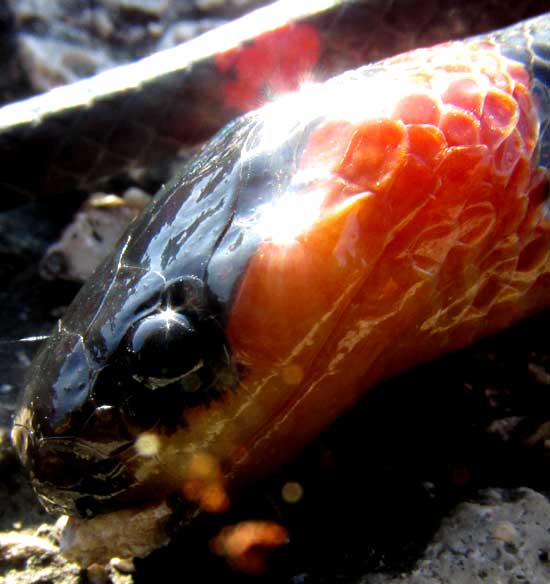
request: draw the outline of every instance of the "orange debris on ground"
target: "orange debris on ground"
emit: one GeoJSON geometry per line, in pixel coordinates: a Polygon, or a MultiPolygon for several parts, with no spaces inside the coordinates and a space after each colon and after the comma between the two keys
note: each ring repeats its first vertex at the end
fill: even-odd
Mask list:
{"type": "Polygon", "coordinates": [[[233,526],[224,528],[211,542],[211,549],[218,555],[225,557],[231,567],[239,571],[253,575],[263,574],[267,568],[267,561],[269,552],[288,542],[288,534],[285,528],[275,522],[265,521],[246,521],[233,526]]]}

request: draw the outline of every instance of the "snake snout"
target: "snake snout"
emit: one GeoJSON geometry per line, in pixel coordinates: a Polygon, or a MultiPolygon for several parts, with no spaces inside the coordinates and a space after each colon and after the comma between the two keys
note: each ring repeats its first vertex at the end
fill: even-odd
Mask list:
{"type": "Polygon", "coordinates": [[[34,439],[28,429],[18,425],[13,432],[13,440],[20,457],[29,461],[33,486],[46,509],[71,515],[89,516],[110,508],[112,499],[133,484],[133,478],[126,466],[118,457],[118,452],[112,452],[98,448],[80,439],[71,437],[34,439]]]}

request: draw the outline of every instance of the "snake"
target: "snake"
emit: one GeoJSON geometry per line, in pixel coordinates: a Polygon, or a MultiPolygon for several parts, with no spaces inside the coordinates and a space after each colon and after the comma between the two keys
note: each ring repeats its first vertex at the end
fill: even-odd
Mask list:
{"type": "MultiPolygon", "coordinates": [[[[380,381],[410,367],[471,344],[547,307],[550,281],[550,211],[548,193],[550,95],[549,64],[550,21],[546,14],[497,32],[411,51],[316,82],[287,59],[291,74],[271,82],[282,94],[231,122],[206,143],[164,187],[77,296],[34,361],[14,425],[12,441],[45,508],[86,517],[132,507],[179,492],[204,508],[211,505],[212,481],[219,501],[286,463],[380,381]],[[285,94],[299,80],[299,91],[285,94]]],[[[295,34],[308,73],[316,67],[322,47],[312,17],[334,23],[370,3],[333,1],[327,9],[269,30],[262,39],[227,48],[215,58],[217,69],[230,72],[229,83],[218,85],[216,93],[235,110],[256,105],[266,89],[264,74],[242,82],[234,73],[249,68],[256,71],[271,52],[262,51],[295,34]]],[[[3,173],[19,193],[30,187],[3,173]]]]}

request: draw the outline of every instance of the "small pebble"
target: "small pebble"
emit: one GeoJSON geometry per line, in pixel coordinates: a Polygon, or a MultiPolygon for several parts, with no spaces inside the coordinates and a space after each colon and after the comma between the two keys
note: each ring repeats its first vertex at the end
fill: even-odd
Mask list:
{"type": "Polygon", "coordinates": [[[123,574],[130,574],[135,572],[135,567],[133,562],[131,559],[114,557],[110,561],[110,565],[119,572],[123,574]]]}
{"type": "Polygon", "coordinates": [[[517,530],[513,524],[509,521],[500,521],[495,527],[493,531],[493,537],[502,541],[506,543],[516,543],[519,539],[519,534],[517,530]]]}
{"type": "Polygon", "coordinates": [[[533,363],[529,363],[528,366],[529,373],[530,373],[537,383],[544,385],[550,385],[550,373],[546,371],[544,367],[537,365],[533,363]]]}
{"type": "Polygon", "coordinates": [[[89,584],[110,584],[110,579],[108,573],[103,565],[97,564],[93,564],[87,568],[86,573],[89,584]]]}
{"type": "Polygon", "coordinates": [[[137,187],[130,187],[123,193],[122,198],[125,204],[133,208],[140,210],[144,208],[148,205],[152,198],[150,194],[141,189],[137,187]]]}
{"type": "Polygon", "coordinates": [[[104,0],[104,2],[109,8],[131,12],[141,13],[150,16],[160,17],[168,11],[171,5],[171,0],[104,0]]]}

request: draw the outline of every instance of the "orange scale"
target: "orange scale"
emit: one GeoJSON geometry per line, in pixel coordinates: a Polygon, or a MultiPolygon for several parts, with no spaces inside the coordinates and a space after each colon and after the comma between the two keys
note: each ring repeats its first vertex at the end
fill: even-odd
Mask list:
{"type": "Polygon", "coordinates": [[[503,223],[505,223],[509,233],[518,233],[519,226],[522,224],[527,212],[529,202],[527,196],[523,193],[515,195],[516,201],[514,208],[510,210],[508,216],[503,219],[503,223]]]}
{"type": "Polygon", "coordinates": [[[465,221],[460,232],[460,241],[477,246],[479,254],[485,254],[498,238],[500,233],[508,230],[504,216],[508,212],[501,195],[504,191],[502,186],[484,182],[478,185],[473,186],[467,196],[467,200],[458,217],[459,222],[465,221]]]}
{"type": "Polygon", "coordinates": [[[465,206],[473,205],[489,201],[493,201],[495,198],[495,187],[494,176],[487,168],[487,172],[478,182],[470,184],[469,189],[464,201],[465,206]]]}
{"type": "Polygon", "coordinates": [[[506,65],[506,71],[515,82],[521,84],[526,87],[530,85],[530,78],[529,74],[524,65],[520,63],[513,61],[508,61],[506,65]]]}
{"type": "Polygon", "coordinates": [[[494,51],[494,44],[489,41],[473,41],[470,43],[468,43],[468,47],[470,50],[487,51],[494,51]]]}
{"type": "Polygon", "coordinates": [[[543,205],[548,199],[549,180],[544,169],[539,168],[535,171],[531,171],[529,175],[529,185],[527,188],[528,207],[523,220],[518,230],[518,235],[523,238],[530,232],[544,219],[545,223],[548,221],[546,217],[548,213],[546,207],[548,205],[543,205]]]}
{"type": "Polygon", "coordinates": [[[397,257],[410,257],[411,244],[417,239],[420,233],[433,226],[448,221],[447,215],[441,212],[433,198],[429,198],[423,203],[421,203],[421,213],[411,213],[407,216],[403,218],[399,225],[392,225],[391,240],[389,247],[384,250],[385,255],[390,250],[393,255],[397,257]]]}
{"type": "Polygon", "coordinates": [[[529,201],[527,208],[522,219],[518,228],[518,236],[523,239],[534,229],[540,224],[541,218],[540,208],[533,204],[529,201]]]}
{"type": "Polygon", "coordinates": [[[517,270],[521,272],[530,272],[534,271],[539,272],[543,272],[548,260],[548,256],[550,252],[550,233],[546,231],[540,234],[532,241],[524,247],[519,256],[517,264],[517,270]]]}
{"type": "Polygon", "coordinates": [[[494,206],[495,212],[495,222],[489,238],[481,245],[480,253],[488,253],[491,246],[495,246],[498,242],[511,237],[517,239],[517,229],[523,219],[527,207],[527,203],[526,199],[519,196],[512,196],[510,201],[504,189],[495,189],[495,198],[491,201],[494,206]]]}
{"type": "Polygon", "coordinates": [[[408,317],[400,307],[407,296],[412,300],[419,293],[418,288],[424,285],[432,289],[435,283],[429,275],[416,267],[409,256],[397,254],[393,241],[385,251],[380,261],[376,266],[362,288],[357,299],[360,303],[360,312],[362,320],[370,320],[375,321],[379,319],[383,321],[378,325],[386,330],[390,337],[394,336],[392,330],[400,330],[389,325],[392,318],[399,320],[407,320],[408,317]]]}
{"type": "Polygon", "coordinates": [[[497,211],[492,201],[485,201],[465,206],[458,219],[459,229],[458,238],[460,242],[466,246],[475,246],[481,249],[483,241],[488,239],[493,232],[497,218],[497,211]]]}
{"type": "Polygon", "coordinates": [[[437,171],[443,183],[452,189],[456,189],[459,186],[465,186],[469,189],[473,185],[478,184],[483,181],[488,177],[490,164],[490,156],[486,145],[476,145],[449,147],[446,154],[438,166],[437,171]]]}
{"type": "Polygon", "coordinates": [[[470,51],[469,56],[469,62],[473,65],[486,73],[489,72],[491,73],[500,69],[500,61],[499,57],[495,52],[493,47],[484,47],[478,46],[475,51],[470,51]]]}
{"type": "Polygon", "coordinates": [[[427,200],[433,197],[439,181],[433,170],[420,159],[409,155],[405,163],[397,173],[394,181],[385,195],[385,205],[392,224],[398,225],[411,214],[420,210],[427,200]]]}
{"type": "Polygon", "coordinates": [[[424,125],[417,124],[406,126],[407,134],[409,145],[409,152],[429,165],[432,166],[440,160],[447,145],[444,135],[439,128],[431,125],[424,125]]]}
{"type": "Polygon", "coordinates": [[[424,48],[421,48],[407,52],[396,55],[387,59],[386,62],[393,64],[400,64],[404,63],[415,62],[422,59],[425,55],[429,55],[431,52],[424,48]]]}
{"type": "Polygon", "coordinates": [[[443,305],[448,305],[451,300],[454,301],[458,298],[465,297],[472,288],[479,280],[479,273],[475,261],[477,257],[478,251],[475,247],[467,245],[462,245],[459,243],[450,250],[439,270],[438,285],[439,296],[443,305]]]}
{"type": "Polygon", "coordinates": [[[539,205],[544,201],[548,201],[549,193],[549,186],[550,178],[548,174],[548,170],[544,167],[537,167],[535,161],[531,160],[532,167],[532,171],[530,175],[529,188],[528,186],[529,193],[529,197],[535,199],[539,205]]]}
{"type": "Polygon", "coordinates": [[[450,250],[456,244],[457,236],[457,225],[453,222],[448,221],[429,226],[421,232],[411,246],[410,251],[410,255],[415,267],[424,271],[428,271],[435,275],[439,270],[450,250]]]}
{"type": "Polygon", "coordinates": [[[460,214],[464,208],[465,202],[471,194],[476,192],[475,178],[466,184],[462,185],[458,183],[453,184],[447,183],[443,183],[438,190],[436,194],[440,207],[441,213],[444,213],[447,218],[456,219],[460,214]]]}
{"type": "Polygon", "coordinates": [[[502,91],[498,89],[491,88],[487,93],[484,101],[481,119],[481,140],[492,149],[496,149],[511,133],[518,123],[519,117],[519,109],[518,104],[514,98],[502,91]]]}
{"type": "Polygon", "coordinates": [[[495,274],[502,273],[506,275],[513,272],[515,268],[517,260],[517,240],[509,240],[499,244],[489,251],[489,252],[479,263],[479,269],[481,273],[488,273],[490,272],[495,274]]]}
{"type": "Polygon", "coordinates": [[[463,69],[464,65],[464,60],[462,57],[462,52],[456,44],[450,43],[445,43],[438,45],[438,51],[432,51],[428,49],[423,49],[423,54],[419,54],[416,60],[430,66],[431,69],[448,71],[456,67],[463,69]]]}
{"type": "Polygon", "coordinates": [[[321,208],[323,214],[333,208],[341,204],[343,204],[346,199],[362,193],[366,196],[372,196],[374,193],[365,192],[357,185],[353,183],[349,183],[338,177],[337,178],[329,181],[323,186],[327,193],[323,201],[321,208]]]}
{"type": "MultiPolygon", "coordinates": [[[[407,283],[408,287],[402,288],[402,293],[389,308],[388,312],[376,321],[372,333],[362,341],[362,345],[355,350],[357,359],[361,362],[361,354],[366,355],[370,364],[368,374],[370,379],[371,372],[375,381],[392,373],[405,369],[414,363],[418,364],[426,359],[430,350],[429,341],[432,332],[419,330],[419,323],[425,322],[439,306],[437,299],[437,291],[435,285],[435,280],[425,273],[417,270],[411,271],[412,279],[407,283]]],[[[362,291],[366,297],[372,292],[370,286],[366,286],[362,291]]],[[[395,267],[400,270],[400,265],[395,267]]]]}
{"type": "Polygon", "coordinates": [[[445,63],[443,67],[446,72],[453,73],[471,73],[472,69],[469,64],[457,62],[458,63],[445,63]]]}
{"type": "Polygon", "coordinates": [[[463,297],[446,308],[438,314],[437,321],[433,323],[431,333],[426,340],[431,355],[437,355],[440,349],[445,346],[445,350],[462,348],[464,344],[463,340],[466,330],[471,330],[470,334],[467,338],[474,334],[477,327],[468,318],[470,307],[469,297],[463,297]],[[448,345],[451,337],[452,344],[448,345]]]}
{"type": "Polygon", "coordinates": [[[508,177],[511,175],[520,158],[525,155],[524,144],[518,129],[514,129],[512,133],[504,141],[497,149],[494,154],[494,167],[497,173],[504,175],[508,177]]]}
{"type": "Polygon", "coordinates": [[[480,331],[484,323],[484,317],[471,308],[465,311],[459,322],[454,323],[451,331],[442,330],[440,334],[434,333],[430,343],[431,350],[430,354],[434,356],[441,353],[441,350],[450,351],[457,350],[470,345],[480,336],[480,331]]]}
{"type": "Polygon", "coordinates": [[[406,124],[427,124],[438,125],[441,114],[439,101],[435,98],[436,97],[423,93],[406,96],[399,101],[393,112],[392,117],[399,119],[406,124]]]}
{"type": "Polygon", "coordinates": [[[477,82],[471,78],[461,78],[451,82],[443,93],[442,98],[443,103],[456,106],[472,113],[479,117],[483,102],[483,96],[480,88],[477,82]]]}
{"type": "Polygon", "coordinates": [[[354,132],[356,128],[350,122],[342,120],[335,120],[333,121],[328,121],[314,130],[308,138],[306,146],[300,160],[300,170],[315,168],[319,168],[324,169],[337,167],[341,162],[345,154],[354,132]]]}
{"type": "Polygon", "coordinates": [[[499,65],[499,69],[489,70],[491,71],[485,71],[486,76],[488,77],[490,81],[492,86],[506,93],[511,94],[513,90],[514,86],[514,82],[508,73],[503,69],[502,70],[502,65],[499,65]]]}
{"type": "Polygon", "coordinates": [[[531,171],[530,161],[525,157],[521,157],[517,162],[514,168],[510,174],[509,178],[506,184],[506,188],[508,192],[525,193],[527,190],[530,179],[531,171]]]}
{"type": "Polygon", "coordinates": [[[495,239],[501,240],[511,235],[518,233],[518,229],[525,217],[528,206],[528,198],[523,192],[517,193],[504,188],[497,190],[497,194],[495,201],[499,219],[497,227],[495,231],[495,239]]]}
{"type": "Polygon", "coordinates": [[[471,307],[471,286],[467,287],[458,286],[454,289],[446,290],[438,289],[440,300],[442,305],[442,309],[436,317],[435,321],[432,325],[432,331],[431,335],[436,338],[442,334],[449,334],[450,331],[454,336],[454,328],[458,326],[466,320],[469,311],[471,307]]]}
{"type": "Polygon", "coordinates": [[[444,113],[441,120],[440,127],[444,135],[449,146],[464,146],[479,144],[480,128],[480,124],[477,118],[468,112],[459,109],[453,108],[444,113]]]}
{"type": "Polygon", "coordinates": [[[299,366],[306,368],[317,349],[324,341],[332,326],[332,318],[320,325],[318,316],[332,314],[337,322],[339,313],[346,308],[349,296],[364,279],[368,266],[372,265],[381,252],[387,237],[387,226],[380,219],[380,201],[373,197],[357,195],[327,213],[309,229],[287,244],[265,241],[251,260],[234,301],[228,331],[230,342],[239,360],[251,366],[258,376],[273,369],[273,364],[282,365],[294,351],[299,366]],[[369,223],[369,216],[378,217],[378,225],[369,223]],[[371,226],[368,238],[360,237],[371,226]],[[304,339],[313,333],[309,343],[303,344],[304,339]],[[299,357],[296,352],[300,344],[299,357]]]}
{"type": "Polygon", "coordinates": [[[440,194],[445,192],[441,182],[441,178],[436,172],[436,186],[432,192],[427,192],[420,203],[421,207],[417,208],[422,212],[414,213],[410,213],[403,217],[401,221],[393,232],[393,237],[392,244],[396,251],[395,254],[405,254],[409,256],[414,242],[417,241],[421,233],[429,233],[434,226],[446,225],[450,222],[454,222],[459,212],[462,205],[462,201],[457,205],[457,209],[453,209],[453,205],[447,205],[448,201],[440,194]]]}
{"type": "Polygon", "coordinates": [[[366,191],[381,191],[387,187],[405,160],[408,147],[405,126],[401,121],[384,119],[366,122],[354,132],[341,164],[334,170],[346,180],[356,184],[366,191]]]}
{"type": "Polygon", "coordinates": [[[490,309],[501,289],[501,285],[499,281],[498,277],[492,276],[482,283],[475,297],[472,302],[472,307],[482,312],[486,312],[490,309]]]}
{"type": "Polygon", "coordinates": [[[521,84],[517,84],[513,92],[513,96],[519,106],[519,118],[517,124],[518,129],[526,146],[526,150],[530,155],[535,149],[538,138],[538,118],[531,95],[527,88],[521,84]]]}

